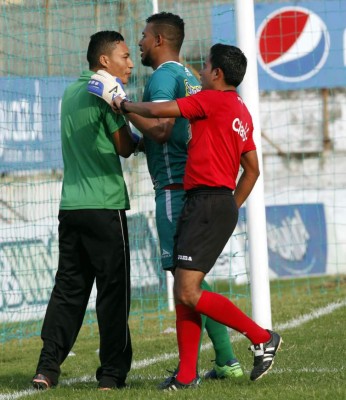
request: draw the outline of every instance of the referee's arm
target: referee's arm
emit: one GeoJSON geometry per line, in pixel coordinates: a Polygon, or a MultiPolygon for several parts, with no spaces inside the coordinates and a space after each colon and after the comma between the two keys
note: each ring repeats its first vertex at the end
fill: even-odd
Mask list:
{"type": "Polygon", "coordinates": [[[237,186],[234,193],[234,198],[239,209],[251,192],[260,174],[258,159],[256,150],[253,150],[242,154],[241,158],[240,163],[243,169],[243,171],[238,181],[237,186]]]}

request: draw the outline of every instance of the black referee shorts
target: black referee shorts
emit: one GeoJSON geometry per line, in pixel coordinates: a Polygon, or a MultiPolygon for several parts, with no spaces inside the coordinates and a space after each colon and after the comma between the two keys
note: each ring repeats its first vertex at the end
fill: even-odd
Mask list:
{"type": "Polygon", "coordinates": [[[211,270],[232,234],[236,226],[238,218],[238,210],[231,190],[226,188],[204,187],[187,191],[187,198],[178,223],[174,243],[174,264],[175,268],[179,268],[202,271],[206,274],[211,270]]]}

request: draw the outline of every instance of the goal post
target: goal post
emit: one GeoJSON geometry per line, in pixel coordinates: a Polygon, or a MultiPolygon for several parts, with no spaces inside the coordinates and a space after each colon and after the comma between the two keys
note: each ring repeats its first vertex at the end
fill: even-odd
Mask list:
{"type": "Polygon", "coordinates": [[[240,87],[240,93],[252,116],[254,125],[254,139],[256,144],[260,169],[261,173],[246,203],[247,227],[249,243],[250,282],[251,288],[252,318],[260,325],[268,329],[272,329],[269,275],[269,269],[264,195],[263,168],[259,103],[259,92],[255,35],[255,27],[254,4],[253,0],[236,0],[235,5],[236,28],[237,42],[239,46],[246,56],[248,61],[247,72],[243,82],[240,87]]]}

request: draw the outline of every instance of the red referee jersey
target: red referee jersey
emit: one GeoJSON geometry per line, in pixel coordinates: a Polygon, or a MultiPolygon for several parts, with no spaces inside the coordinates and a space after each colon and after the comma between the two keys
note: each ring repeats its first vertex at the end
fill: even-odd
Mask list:
{"type": "Polygon", "coordinates": [[[187,190],[201,186],[226,187],[235,190],[241,155],[246,152],[257,149],[253,140],[253,125],[251,116],[241,97],[234,91],[202,90],[201,92],[184,98],[180,98],[176,100],[183,117],[190,121],[191,129],[191,136],[188,146],[188,156],[184,179],[184,189],[187,190]]]}

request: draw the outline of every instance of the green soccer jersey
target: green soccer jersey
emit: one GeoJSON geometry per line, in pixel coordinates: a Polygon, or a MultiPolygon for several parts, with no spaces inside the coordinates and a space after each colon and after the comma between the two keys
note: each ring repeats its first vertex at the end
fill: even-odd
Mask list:
{"type": "Polygon", "coordinates": [[[64,173],[60,209],[66,210],[85,209],[129,209],[129,200],[126,185],[123,177],[122,166],[113,141],[113,133],[125,124],[124,117],[114,114],[107,102],[87,92],[87,85],[94,71],[83,71],[79,79],[66,88],[62,99],[61,112],[61,137],[64,169],[64,173]]]}
{"type": "MultiPolygon", "coordinates": [[[[148,168],[150,174],[154,185],[154,189],[160,189],[168,185],[175,183],[182,183],[184,174],[187,155],[187,143],[189,139],[189,122],[183,118],[177,118],[171,133],[170,139],[165,144],[160,144],[144,136],[144,140],[146,152],[148,168]]],[[[155,70],[146,85],[143,97],[143,101],[168,101],[187,96],[200,91],[201,87],[199,82],[189,69],[177,62],[170,61],[162,64],[155,70]]]]}

